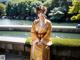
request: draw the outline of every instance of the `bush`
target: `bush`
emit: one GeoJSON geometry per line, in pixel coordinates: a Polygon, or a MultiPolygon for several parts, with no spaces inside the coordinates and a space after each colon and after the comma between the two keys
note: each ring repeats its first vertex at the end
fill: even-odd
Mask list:
{"type": "Polygon", "coordinates": [[[55,7],[52,11],[51,9],[51,13],[48,14],[51,16],[50,19],[55,22],[62,22],[63,21],[62,17],[64,16],[64,9],[63,11],[62,7],[55,7]]]}
{"type": "Polygon", "coordinates": [[[6,11],[7,15],[8,16],[12,18],[13,19],[28,19],[26,18],[30,19],[28,18],[33,19],[35,18],[34,8],[42,3],[40,1],[36,1],[28,0],[30,1],[25,1],[18,3],[13,3],[9,2],[7,5],[6,11]]]}
{"type": "Polygon", "coordinates": [[[76,20],[76,16],[72,16],[74,17],[71,17],[71,20],[76,20]]]}
{"type": "Polygon", "coordinates": [[[6,6],[2,3],[0,3],[0,19],[4,14],[5,16],[5,8],[6,6]]]}
{"type": "MultiPolygon", "coordinates": [[[[49,8],[48,9],[46,16],[47,15],[50,20],[51,18],[53,22],[55,18],[56,21],[56,19],[61,21],[64,19],[62,19],[63,15],[64,14],[57,14],[54,16],[52,15],[50,19],[50,15],[49,17],[48,12],[49,14],[51,10],[54,10],[54,7],[62,7],[58,9],[60,10],[58,10],[60,13],[64,11],[65,13],[67,10],[67,6],[68,6],[66,2],[66,0],[62,0],[61,2],[58,0],[9,0],[9,2],[8,2],[6,10],[7,16],[13,19],[13,18],[16,19],[25,19],[34,20],[36,17],[36,13],[35,15],[34,9],[36,6],[43,5],[49,8]],[[59,2],[61,3],[56,3],[59,2]],[[60,20],[60,19],[61,19],[62,20],[60,20]]],[[[51,13],[53,13],[52,11],[51,13]]]]}
{"type": "Polygon", "coordinates": [[[69,14],[73,14],[73,16],[71,18],[72,21],[75,20],[75,22],[80,22],[80,1],[76,0],[73,0],[72,2],[72,6],[69,6],[69,11],[68,12],[69,14]]]}

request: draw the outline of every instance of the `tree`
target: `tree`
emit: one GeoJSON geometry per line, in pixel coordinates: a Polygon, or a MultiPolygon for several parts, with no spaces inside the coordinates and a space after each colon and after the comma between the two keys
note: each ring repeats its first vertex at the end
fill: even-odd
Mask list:
{"type": "Polygon", "coordinates": [[[63,9],[60,7],[55,7],[52,11],[51,9],[51,13],[48,14],[51,16],[50,19],[55,22],[62,22],[62,19],[61,19],[64,15],[63,9]]]}
{"type": "Polygon", "coordinates": [[[65,15],[66,17],[66,12],[68,11],[68,7],[67,0],[53,0],[50,8],[50,12],[49,15],[51,20],[55,22],[65,22],[66,18],[65,15]]]}
{"type": "Polygon", "coordinates": [[[72,0],[72,6],[69,6],[69,10],[68,13],[73,15],[71,18],[72,22],[73,20],[80,21],[80,0],[72,0]]]}
{"type": "Polygon", "coordinates": [[[0,3],[0,16],[1,18],[4,14],[5,16],[5,8],[6,6],[2,3],[0,3]]]}
{"type": "Polygon", "coordinates": [[[42,5],[42,2],[35,0],[22,0],[24,1],[20,0],[22,1],[17,0],[15,3],[15,0],[13,1],[14,0],[10,0],[7,5],[6,12],[7,12],[7,16],[11,17],[13,20],[13,18],[16,19],[14,18],[20,19],[24,19],[28,18],[33,19],[34,17],[34,8],[39,5],[42,5]]]}
{"type": "Polygon", "coordinates": [[[48,13],[50,13],[50,11],[54,9],[56,7],[60,7],[64,10],[67,10],[66,5],[67,7],[66,0],[10,0],[7,5],[7,10],[6,8],[7,16],[14,18],[24,19],[29,18],[30,18],[34,19],[35,17],[36,16],[34,11],[35,7],[40,6],[38,5],[43,5],[49,8],[48,9],[46,16],[47,15],[49,18],[48,13]]]}

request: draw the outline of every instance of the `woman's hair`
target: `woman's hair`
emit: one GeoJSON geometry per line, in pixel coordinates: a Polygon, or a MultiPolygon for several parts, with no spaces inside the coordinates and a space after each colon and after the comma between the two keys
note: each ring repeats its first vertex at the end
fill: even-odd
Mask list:
{"type": "Polygon", "coordinates": [[[36,9],[35,13],[36,12],[38,15],[39,11],[42,11],[42,13],[46,14],[47,10],[47,7],[43,6],[37,6],[36,9]]]}

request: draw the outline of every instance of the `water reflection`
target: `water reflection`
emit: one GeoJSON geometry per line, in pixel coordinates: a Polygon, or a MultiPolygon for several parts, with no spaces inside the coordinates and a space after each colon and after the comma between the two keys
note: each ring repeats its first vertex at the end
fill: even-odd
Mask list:
{"type": "MultiPolygon", "coordinates": [[[[31,25],[33,21],[27,20],[16,20],[4,19],[0,19],[0,25],[31,25]]],[[[78,24],[76,23],[51,23],[55,26],[76,26],[78,24]]]]}
{"type": "MultiPolygon", "coordinates": [[[[31,25],[32,23],[32,21],[26,20],[16,20],[4,19],[0,19],[0,25],[31,25]]],[[[25,32],[13,31],[0,31],[0,36],[9,36],[20,37],[24,37],[25,38],[30,36],[30,33],[29,32],[25,32]]],[[[52,37],[63,38],[80,38],[80,34],[72,33],[64,33],[60,32],[62,33],[58,32],[53,32],[52,35],[52,37]]],[[[76,26],[77,23],[53,23],[54,26],[76,26]]]]}
{"type": "Polygon", "coordinates": [[[0,25],[31,25],[32,23],[32,21],[26,20],[16,20],[4,19],[0,19],[0,25]]]}
{"type": "MultiPolygon", "coordinates": [[[[31,36],[31,33],[30,32],[26,32],[16,31],[0,31],[0,36],[8,36],[17,37],[21,37],[26,38],[31,36]]],[[[62,33],[58,32],[53,32],[51,36],[53,37],[62,38],[79,38],[80,40],[80,34],[74,33],[64,33],[60,32],[62,33]]]]}

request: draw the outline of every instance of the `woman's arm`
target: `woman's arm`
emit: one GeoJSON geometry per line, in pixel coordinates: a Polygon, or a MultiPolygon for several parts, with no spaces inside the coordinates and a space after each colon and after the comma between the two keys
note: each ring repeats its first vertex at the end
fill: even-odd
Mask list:
{"type": "Polygon", "coordinates": [[[31,44],[34,44],[39,41],[35,30],[35,20],[32,25],[31,31],[31,35],[32,39],[31,44]]]}
{"type": "Polygon", "coordinates": [[[51,22],[48,22],[47,25],[48,25],[47,32],[41,40],[44,44],[49,45],[53,44],[50,42],[53,42],[49,40],[51,39],[49,39],[51,34],[52,29],[52,25],[51,22]]]}

